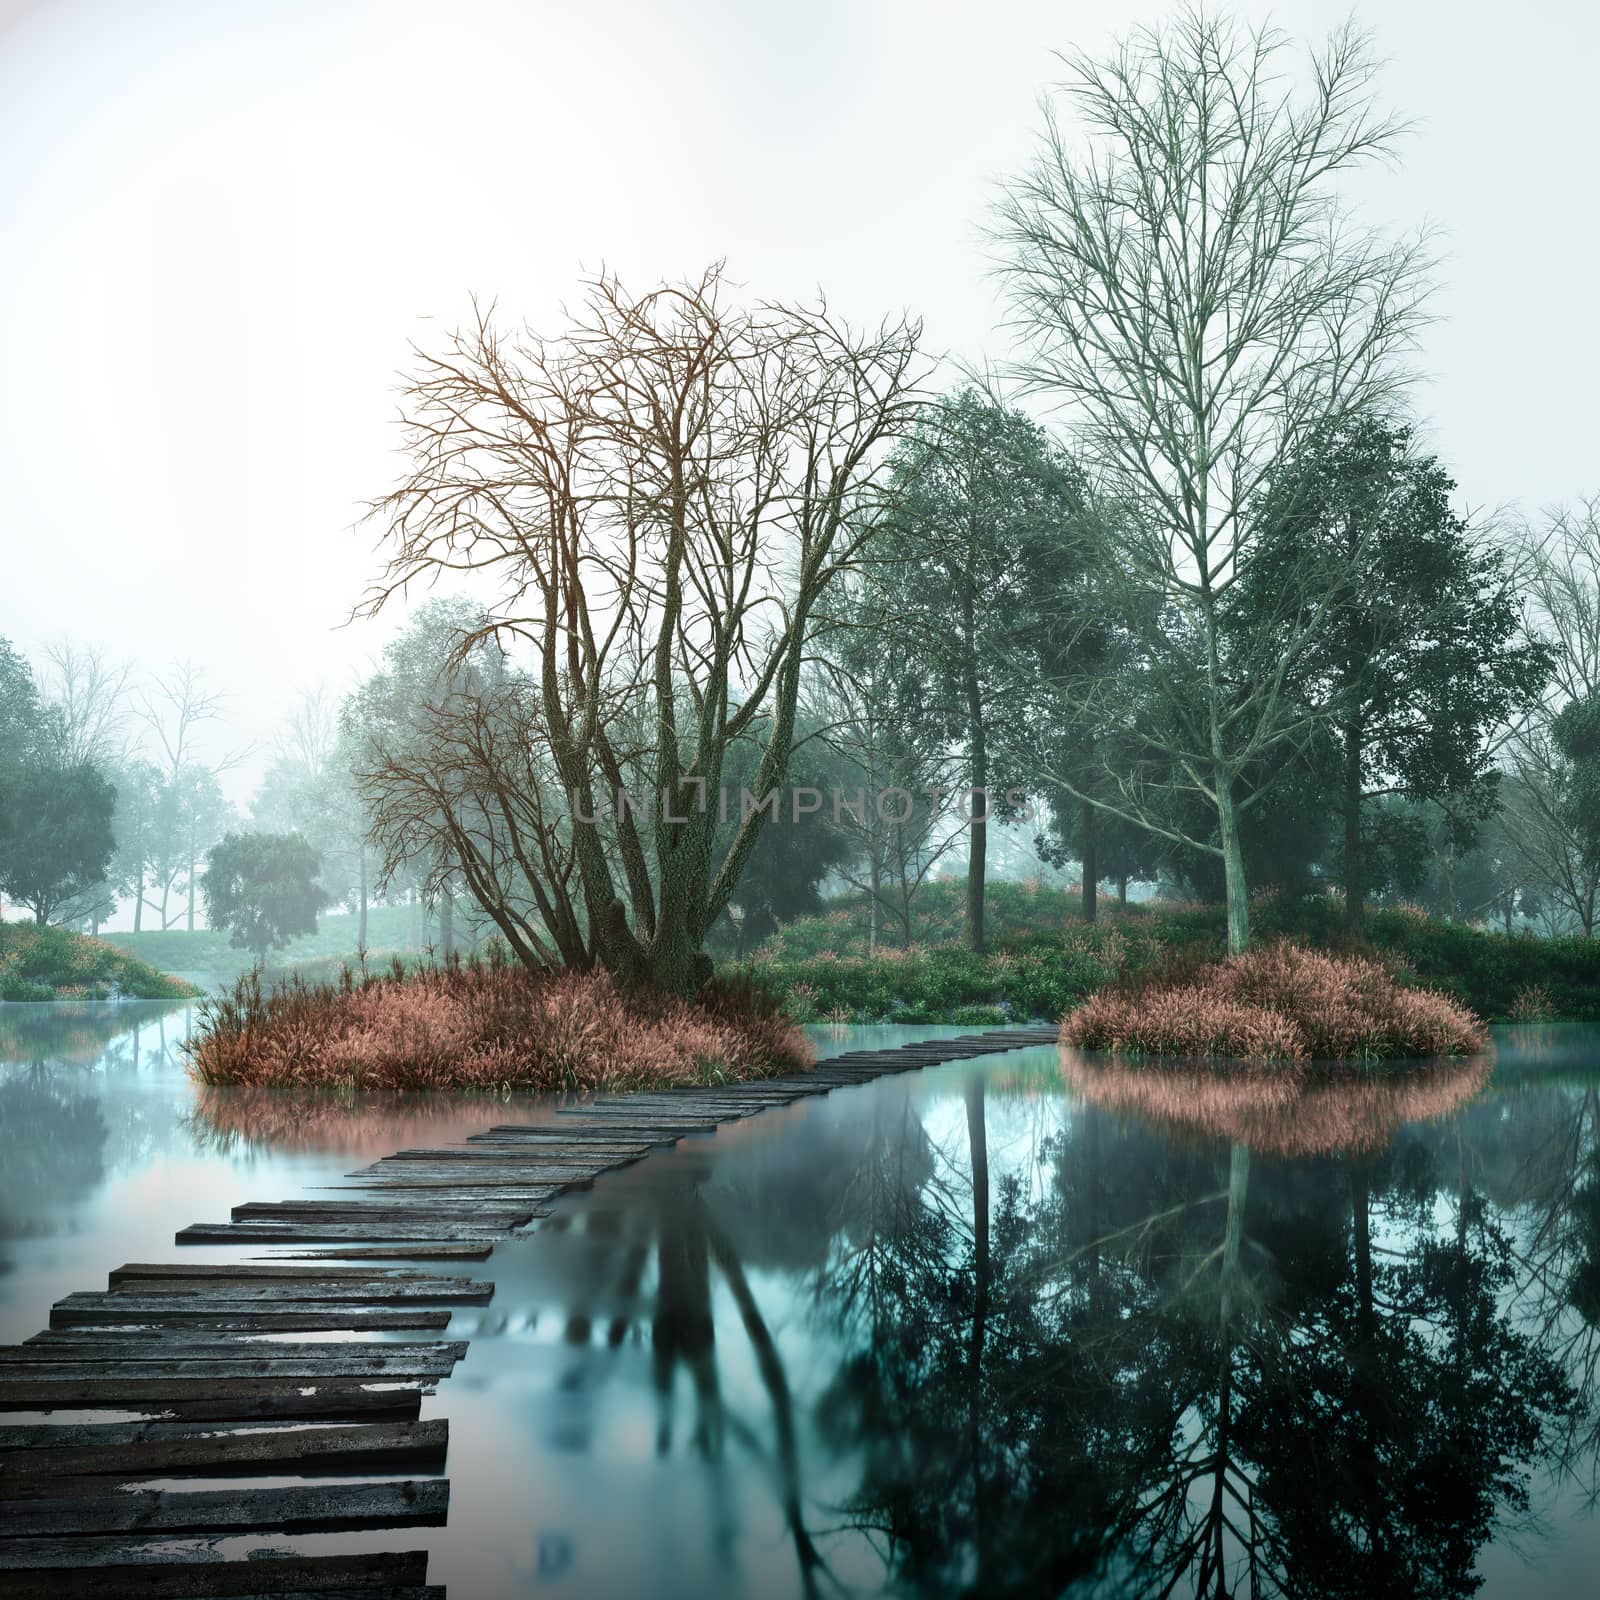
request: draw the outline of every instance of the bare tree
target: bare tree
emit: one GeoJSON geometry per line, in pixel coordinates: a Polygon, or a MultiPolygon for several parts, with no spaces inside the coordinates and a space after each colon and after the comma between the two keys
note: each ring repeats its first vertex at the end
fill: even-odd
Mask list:
{"type": "MultiPolygon", "coordinates": [[[[553,900],[548,942],[559,948],[569,919],[582,930],[584,955],[626,979],[686,991],[704,970],[701,943],[730,900],[767,813],[750,806],[720,861],[714,848],[724,755],[737,738],[761,736],[757,797],[776,791],[788,763],[802,669],[818,602],[869,528],[883,450],[916,406],[916,326],[904,320],[859,334],[822,306],[731,308],[718,266],[697,280],[632,295],[611,275],[594,279],[564,338],[504,334],[485,309],[437,355],[418,350],[420,369],[405,390],[409,475],[373,508],[387,526],[391,558],[361,609],[372,615],[412,584],[463,571],[500,585],[500,601],[462,651],[491,636],[509,653],[527,652],[538,699],[525,718],[565,802],[557,838],[573,863],[567,878],[529,856],[517,868],[553,900]],[[615,800],[630,779],[643,782],[642,816],[615,800]]],[[[473,891],[497,893],[487,877],[473,891]]]]}
{"type": "Polygon", "coordinates": [[[1581,502],[1576,509],[1558,508],[1548,514],[1542,529],[1521,528],[1515,539],[1525,598],[1526,626],[1552,648],[1552,677],[1543,701],[1509,731],[1503,746],[1507,771],[1504,822],[1526,866],[1544,889],[1560,923],[1593,938],[1600,915],[1600,860],[1568,804],[1569,768],[1552,736],[1551,724],[1565,705],[1600,695],[1600,495],[1581,502]]]}
{"type": "Polygon", "coordinates": [[[1421,325],[1429,262],[1424,239],[1392,244],[1356,227],[1336,193],[1343,173],[1391,156],[1404,127],[1374,108],[1375,63],[1366,37],[1348,25],[1311,56],[1303,90],[1286,71],[1284,36],[1192,10],[1168,26],[1135,31],[1107,61],[1071,55],[1059,94],[1078,124],[1071,134],[1048,101],[1041,149],[1031,168],[1005,190],[993,227],[1019,351],[1013,373],[1027,388],[1060,401],[1075,427],[1077,450],[1099,483],[1098,576],[1122,623],[1143,645],[1141,741],[1181,790],[1205,797],[1216,836],[1185,831],[1133,780],[1115,797],[1063,784],[1079,797],[1224,861],[1230,949],[1243,949],[1250,935],[1240,822],[1291,747],[1330,709],[1293,704],[1284,687],[1306,644],[1335,623],[1341,576],[1309,561],[1279,597],[1280,614],[1242,641],[1227,632],[1227,600],[1261,542],[1253,514],[1280,469],[1355,413],[1379,411],[1395,397],[1405,376],[1395,361],[1421,325]]]}
{"type": "Polygon", "coordinates": [[[1555,707],[1600,693],[1600,498],[1600,494],[1581,501],[1576,509],[1562,507],[1550,512],[1542,532],[1524,531],[1527,592],[1531,625],[1550,642],[1556,654],[1552,690],[1555,707]]]}
{"type": "Polygon", "coordinates": [[[56,712],[54,727],[62,765],[75,766],[91,764],[110,769],[126,755],[125,727],[130,669],[113,665],[99,648],[75,646],[70,640],[46,646],[44,653],[49,666],[43,687],[56,712]]]}
{"type": "MultiPolygon", "coordinates": [[[[201,852],[224,833],[230,810],[218,783],[219,776],[243,759],[242,751],[201,762],[197,747],[202,727],[220,717],[223,696],[205,687],[202,670],[192,662],[180,662],[141,693],[136,712],[155,737],[163,783],[156,807],[149,864],[155,887],[160,889],[159,913],[163,931],[177,921],[177,913],[168,913],[172,894],[181,885],[186,895],[186,929],[194,932],[198,865],[201,852]]],[[[140,900],[144,899],[143,871],[138,874],[140,900]]]]}

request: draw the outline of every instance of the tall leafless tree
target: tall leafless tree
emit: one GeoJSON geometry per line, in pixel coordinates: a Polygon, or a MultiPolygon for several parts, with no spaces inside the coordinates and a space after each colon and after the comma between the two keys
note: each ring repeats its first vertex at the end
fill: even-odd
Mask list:
{"type": "MultiPolygon", "coordinates": [[[[172,892],[180,885],[184,886],[186,931],[195,931],[197,876],[201,854],[224,832],[231,809],[219,790],[218,778],[244,758],[245,751],[236,751],[202,761],[198,752],[202,728],[220,717],[224,696],[206,687],[202,669],[192,662],[176,662],[164,676],[155,677],[138,697],[137,714],[149,729],[157,747],[156,765],[161,771],[162,790],[156,808],[156,833],[148,866],[160,891],[159,914],[163,931],[177,921],[177,912],[168,913],[172,892]]],[[[137,895],[144,901],[144,873],[138,872],[137,895]]]]}
{"type": "MultiPolygon", "coordinates": [[[[731,305],[720,267],[695,280],[632,294],[612,275],[597,277],[561,339],[505,331],[485,308],[437,354],[418,350],[419,369],[404,390],[409,473],[373,510],[387,528],[389,563],[361,609],[374,614],[411,585],[462,572],[500,588],[488,620],[462,651],[489,637],[528,662],[536,699],[519,712],[564,802],[552,847],[572,857],[569,878],[531,856],[516,865],[560,908],[540,919],[556,947],[576,926],[585,956],[627,980],[687,991],[704,971],[701,943],[731,897],[767,814],[752,805],[720,860],[714,847],[724,755],[735,738],[760,737],[759,796],[782,784],[794,733],[795,706],[818,601],[870,529],[884,450],[918,404],[916,325],[903,319],[862,334],[825,306],[731,305]],[[645,815],[636,818],[615,795],[642,782],[645,815]]],[[[429,805],[445,805],[448,773],[433,773],[429,805]]],[[[533,803],[511,772],[504,799],[533,803]]]]}
{"type": "Polygon", "coordinates": [[[1365,36],[1346,25],[1295,74],[1282,35],[1193,9],[1169,25],[1136,31],[1105,61],[1072,55],[1056,100],[1046,102],[1042,145],[1032,166],[1005,189],[992,227],[1018,351],[1013,375],[1062,405],[1099,491],[1098,570],[1109,602],[1143,648],[1141,741],[1181,789],[1203,796],[1215,818],[1215,836],[1185,832],[1132,781],[1117,796],[1084,789],[1078,797],[1223,859],[1230,949],[1242,949],[1250,936],[1240,818],[1262,795],[1261,778],[1326,709],[1292,704],[1283,689],[1305,644],[1335,623],[1340,578],[1310,564],[1281,595],[1282,614],[1253,641],[1228,636],[1225,608],[1261,537],[1252,515],[1280,468],[1355,412],[1384,409],[1405,379],[1398,360],[1421,324],[1430,263],[1425,238],[1392,244],[1356,226],[1338,195],[1344,173],[1391,158],[1404,126],[1374,108],[1374,58],[1365,36]]]}
{"type": "Polygon", "coordinates": [[[43,688],[55,712],[54,727],[62,763],[68,767],[89,764],[112,768],[126,755],[125,723],[128,707],[129,667],[114,665],[101,650],[63,640],[44,648],[48,667],[43,688]]]}
{"type": "Polygon", "coordinates": [[[1600,921],[1600,864],[1566,804],[1567,767],[1550,734],[1551,722],[1566,704],[1600,695],[1600,495],[1571,508],[1555,508],[1538,529],[1524,527],[1516,538],[1529,628],[1552,647],[1552,678],[1543,702],[1508,733],[1503,752],[1508,774],[1504,820],[1524,862],[1558,911],[1558,923],[1593,938],[1600,921]]]}

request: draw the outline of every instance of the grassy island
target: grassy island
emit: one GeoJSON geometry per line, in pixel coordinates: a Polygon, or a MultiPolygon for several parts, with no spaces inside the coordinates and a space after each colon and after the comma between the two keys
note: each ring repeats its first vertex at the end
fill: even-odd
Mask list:
{"type": "Polygon", "coordinates": [[[58,927],[0,922],[0,1001],[17,1002],[107,999],[117,997],[144,999],[184,999],[200,992],[183,980],[167,974],[107,942],[58,927]]]}
{"type": "Polygon", "coordinates": [[[1255,1061],[1372,1060],[1469,1055],[1485,1049],[1488,1031],[1469,1010],[1438,992],[1403,984],[1382,964],[1365,956],[1338,956],[1282,943],[1190,968],[1143,974],[1112,985],[1085,1001],[1062,1020],[1062,1044],[1127,1054],[1230,1058],[1255,1061]]]}
{"type": "Polygon", "coordinates": [[[666,994],[624,992],[605,973],[537,972],[499,961],[470,962],[359,977],[347,969],[339,983],[309,983],[299,977],[265,987],[255,974],[239,980],[230,995],[205,1002],[198,1026],[186,1046],[191,1072],[202,1083],[362,1090],[445,1090],[581,1092],[759,1078],[809,1067],[815,1057],[801,1029],[779,1014],[776,1003],[748,985],[712,985],[693,1001],[666,994]]]}

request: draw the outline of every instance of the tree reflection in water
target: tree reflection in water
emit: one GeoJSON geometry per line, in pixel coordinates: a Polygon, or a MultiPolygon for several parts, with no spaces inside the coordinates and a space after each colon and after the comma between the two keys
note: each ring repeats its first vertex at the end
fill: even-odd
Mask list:
{"type": "MultiPolygon", "coordinates": [[[[1470,1107],[1488,1078],[1486,1062],[1311,1081],[1261,1104],[1214,1072],[1162,1073],[1158,1093],[1134,1092],[1123,1071],[1067,1063],[1077,1102],[987,1093],[981,1068],[965,1077],[961,1119],[879,1115],[831,1186],[808,1279],[815,1334],[843,1352],[812,1417],[824,1453],[859,1464],[855,1491],[826,1507],[830,1528],[807,1535],[792,1468],[780,1471],[802,1561],[821,1561],[840,1540],[866,1537],[880,1553],[890,1589],[916,1594],[1470,1595],[1484,1542],[1533,1526],[1530,1488],[1536,1468],[1594,1460],[1592,1287],[1597,1251],[1594,1093],[1566,1096],[1515,1196],[1490,1199],[1474,1179],[1492,1155],[1497,1120],[1470,1107]],[[1535,1316],[1515,1309],[1527,1294],[1542,1296],[1535,1316]]],[[[699,1273],[734,1267],[731,1241],[710,1222],[691,1253],[663,1220],[663,1298],[670,1250],[699,1273]]],[[[709,1367],[707,1298],[674,1288],[676,1343],[709,1367]]],[[[794,1207],[749,1177],[709,1196],[729,1216],[794,1207]]],[[[776,1349],[768,1343],[773,1405],[789,1404],[776,1349]]],[[[749,1293],[740,1301],[753,1340],[764,1333],[749,1293]]],[[[714,1406],[714,1366],[696,1387],[714,1406]]]]}

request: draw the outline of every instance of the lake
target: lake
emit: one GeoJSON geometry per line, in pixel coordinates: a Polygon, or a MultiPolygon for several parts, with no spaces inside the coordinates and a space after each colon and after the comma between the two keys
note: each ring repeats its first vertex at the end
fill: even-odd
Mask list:
{"type": "MultiPolygon", "coordinates": [[[[402,1538],[432,1551],[430,1578],[460,1600],[494,1597],[1050,1594],[1589,1595],[1600,1554],[1592,1508],[1600,1449],[1600,1029],[1552,1026],[1498,1029],[1490,1059],[1377,1074],[1283,1075],[1133,1067],[1034,1049],[882,1078],[696,1137],[610,1176],[472,1269],[498,1284],[492,1303],[456,1313],[449,1333],[472,1347],[423,1413],[451,1419],[449,1526],[402,1538]]],[[[194,1013],[185,1003],[0,1009],[0,1343],[31,1336],[63,1293],[97,1287],[121,1261],[171,1259],[173,1231],[250,1199],[294,1198],[400,1146],[449,1140],[519,1113],[515,1104],[438,1096],[359,1105],[195,1088],[177,1049],[194,1013]]],[[[823,1053],[960,1029],[813,1029],[823,1053]]],[[[388,1547],[382,1533],[269,1541],[313,1551],[388,1547]]]]}

